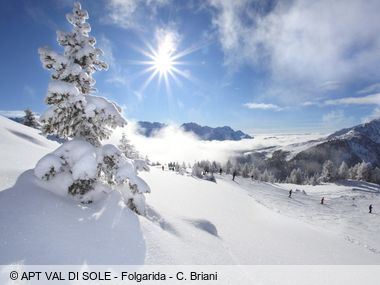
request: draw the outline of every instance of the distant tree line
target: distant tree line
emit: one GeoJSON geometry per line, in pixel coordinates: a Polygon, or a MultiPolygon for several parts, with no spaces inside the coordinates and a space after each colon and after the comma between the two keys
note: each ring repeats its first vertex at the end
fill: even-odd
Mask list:
{"type": "Polygon", "coordinates": [[[239,156],[229,160],[224,164],[215,161],[211,162],[207,160],[200,161],[195,163],[192,168],[192,175],[201,178],[213,177],[215,173],[236,174],[234,175],[256,180],[273,183],[277,182],[282,183],[305,184],[315,185],[322,182],[332,182],[349,179],[370,182],[380,184],[380,169],[368,162],[359,162],[350,166],[344,161],[339,165],[334,164],[331,160],[321,161],[311,160],[309,164],[302,164],[300,167],[295,161],[287,160],[288,152],[279,150],[274,152],[270,158],[258,153],[254,153],[247,155],[239,156]]]}

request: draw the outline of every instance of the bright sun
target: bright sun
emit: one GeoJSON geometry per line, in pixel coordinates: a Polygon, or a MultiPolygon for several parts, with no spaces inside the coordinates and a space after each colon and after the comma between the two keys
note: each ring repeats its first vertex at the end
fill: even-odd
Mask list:
{"type": "Polygon", "coordinates": [[[147,65],[147,68],[142,71],[141,74],[150,73],[150,74],[139,91],[142,92],[150,83],[157,76],[159,85],[163,80],[167,90],[170,94],[170,79],[174,80],[178,84],[180,84],[179,77],[183,77],[187,79],[191,79],[188,71],[181,70],[179,67],[187,63],[178,60],[196,50],[199,48],[191,48],[178,52],[177,49],[179,41],[178,35],[172,32],[162,31],[156,36],[157,40],[157,47],[155,48],[146,42],[145,43],[148,49],[146,50],[138,49],[148,60],[136,62],[139,64],[147,65]]]}
{"type": "Polygon", "coordinates": [[[154,69],[162,75],[164,75],[172,72],[175,62],[171,56],[167,52],[161,51],[163,52],[159,52],[153,59],[153,65],[154,69]]]}

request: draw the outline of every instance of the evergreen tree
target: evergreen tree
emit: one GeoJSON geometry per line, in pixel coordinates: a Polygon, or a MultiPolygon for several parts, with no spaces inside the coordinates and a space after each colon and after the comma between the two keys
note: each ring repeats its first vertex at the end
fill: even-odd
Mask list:
{"type": "Polygon", "coordinates": [[[67,187],[67,192],[83,203],[89,203],[102,194],[113,189],[120,191],[127,206],[141,215],[145,213],[145,200],[144,193],[150,192],[149,187],[138,175],[133,161],[126,158],[119,149],[112,145],[101,145],[101,140],[109,138],[113,129],[118,126],[123,127],[126,123],[120,113],[121,109],[113,103],[104,98],[91,95],[96,91],[94,87],[95,81],[92,76],[95,71],[107,69],[107,64],[98,58],[103,52],[95,46],[96,41],[94,37],[89,36],[90,26],[86,21],[89,17],[87,11],[82,9],[80,3],[74,3],[73,12],[65,16],[74,29],[70,32],[57,32],[57,41],[64,50],[62,55],[48,48],[40,48],[39,52],[41,61],[44,67],[52,72],[51,79],[45,101],[50,107],[41,117],[44,133],[56,135],[61,138],[69,139],[54,152],[43,157],[37,164],[34,170],[35,175],[41,180],[45,180],[50,190],[59,187],[67,187]],[[55,185],[54,181],[66,181],[55,185]]]}
{"type": "Polygon", "coordinates": [[[335,180],[336,178],[336,172],[335,167],[332,161],[330,160],[328,160],[324,162],[322,169],[321,177],[320,177],[322,181],[327,182],[331,182],[335,180]]]}
{"type": "Polygon", "coordinates": [[[245,163],[242,169],[242,176],[245,178],[249,177],[250,169],[248,163],[245,163]]]}
{"type": "Polygon", "coordinates": [[[340,166],[338,170],[338,175],[339,179],[343,179],[343,180],[348,178],[349,175],[348,172],[349,169],[346,163],[343,161],[340,166]]]}
{"type": "Polygon", "coordinates": [[[125,134],[126,133],[122,133],[122,137],[119,142],[119,144],[118,146],[122,153],[124,153],[125,156],[130,159],[137,159],[139,158],[139,154],[135,147],[135,146],[130,143],[130,140],[128,140],[125,134]]]}
{"type": "Polygon", "coordinates": [[[74,4],[73,12],[66,16],[67,20],[74,28],[71,32],[57,32],[57,40],[59,44],[64,50],[62,55],[48,48],[40,48],[39,51],[41,61],[44,67],[52,72],[50,83],[45,101],[50,107],[41,118],[43,125],[43,133],[56,135],[64,139],[71,138],[81,138],[96,146],[100,146],[100,140],[108,138],[111,133],[111,129],[118,126],[122,126],[126,123],[120,114],[121,109],[113,103],[103,98],[91,95],[96,89],[94,88],[95,82],[93,78],[93,73],[98,70],[105,70],[108,68],[107,64],[99,59],[103,52],[95,46],[96,41],[94,37],[90,36],[91,27],[86,21],[89,17],[86,10],[81,9],[81,5],[78,2],[74,4]]]}
{"type": "Polygon", "coordinates": [[[375,183],[380,184],[380,168],[376,167],[371,171],[371,182],[375,183]]]}
{"type": "Polygon", "coordinates": [[[300,168],[296,168],[298,169],[293,169],[291,173],[289,178],[289,182],[295,184],[302,184],[303,182],[303,176],[302,172],[300,168]]]}
{"type": "Polygon", "coordinates": [[[201,178],[203,177],[202,173],[203,171],[199,164],[200,163],[195,163],[192,168],[192,175],[196,177],[201,178]]]}
{"type": "Polygon", "coordinates": [[[210,168],[211,173],[215,173],[218,172],[218,171],[220,167],[216,161],[213,161],[210,168]]]}
{"type": "Polygon", "coordinates": [[[352,166],[349,170],[349,178],[354,180],[358,180],[357,179],[358,170],[360,163],[355,164],[353,167],[352,166]]]}
{"type": "Polygon", "coordinates": [[[371,171],[372,167],[370,163],[367,163],[363,161],[364,162],[360,163],[357,171],[357,175],[356,179],[358,180],[365,181],[370,181],[371,171]]]}
{"type": "Polygon", "coordinates": [[[260,176],[260,171],[254,166],[253,166],[251,171],[250,174],[250,175],[253,179],[258,180],[260,176]]]}
{"type": "Polygon", "coordinates": [[[24,110],[25,114],[24,118],[23,119],[23,124],[30,127],[37,128],[39,127],[39,124],[34,114],[31,110],[31,109],[28,108],[24,110]]]}
{"type": "Polygon", "coordinates": [[[230,160],[228,160],[225,166],[225,170],[226,174],[231,174],[231,171],[233,166],[230,160]]]}

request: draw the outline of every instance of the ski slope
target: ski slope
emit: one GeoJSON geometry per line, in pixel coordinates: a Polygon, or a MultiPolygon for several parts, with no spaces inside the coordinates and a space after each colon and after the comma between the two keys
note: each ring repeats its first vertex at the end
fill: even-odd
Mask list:
{"type": "Polygon", "coordinates": [[[310,224],[317,225],[331,231],[334,231],[346,240],[364,247],[375,253],[380,254],[380,186],[376,184],[359,181],[341,181],[337,184],[329,183],[314,186],[310,185],[299,185],[278,183],[274,184],[263,182],[254,181],[237,177],[236,182],[239,186],[247,191],[249,196],[253,198],[259,203],[276,212],[294,218],[299,219],[310,224]],[[371,203],[375,211],[371,214],[368,213],[368,208],[371,203]],[[289,190],[293,190],[291,199],[288,198],[289,190]],[[321,200],[324,196],[324,204],[321,206],[321,200]]]}
{"type": "MultiPolygon", "coordinates": [[[[38,132],[1,118],[0,129],[3,144],[9,148],[0,148],[1,161],[0,176],[9,177],[9,184],[13,186],[0,192],[0,264],[274,264],[380,264],[380,255],[364,246],[366,235],[372,234],[366,227],[358,228],[363,233],[357,237],[364,240],[360,243],[355,243],[345,238],[339,229],[329,228],[281,210],[280,205],[286,205],[286,185],[255,185],[254,189],[271,194],[264,200],[277,206],[271,208],[252,193],[250,181],[241,179],[233,183],[229,176],[219,176],[216,183],[202,180],[153,167],[150,172],[142,172],[141,176],[151,187],[152,193],[147,196],[148,212],[147,217],[137,216],[124,205],[118,192],[113,192],[97,203],[88,205],[78,204],[68,197],[60,197],[39,187],[39,183],[28,168],[32,167],[43,154],[52,150],[58,145],[43,138],[38,132]],[[7,162],[17,156],[18,165],[7,162]],[[12,136],[16,131],[22,134],[12,136]],[[25,131],[28,136],[21,136],[25,131]]],[[[310,207],[310,211],[318,213],[315,207],[310,207]]],[[[337,218],[332,214],[331,221],[337,218]]]]}

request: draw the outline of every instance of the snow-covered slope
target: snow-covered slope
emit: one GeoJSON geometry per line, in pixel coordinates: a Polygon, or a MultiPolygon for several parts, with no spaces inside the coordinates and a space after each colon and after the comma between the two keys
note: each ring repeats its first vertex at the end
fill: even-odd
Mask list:
{"type": "MultiPolygon", "coordinates": [[[[230,263],[245,264],[342,264],[379,263],[380,255],[374,253],[362,246],[355,245],[341,237],[341,233],[334,231],[328,231],[305,222],[279,214],[257,202],[242,186],[239,182],[232,182],[230,176],[217,176],[217,183],[209,182],[168,172],[154,170],[150,173],[144,173],[143,177],[152,187],[152,193],[147,197],[147,201],[163,219],[164,233],[158,227],[152,227],[146,219],[142,222],[144,235],[146,239],[147,255],[146,263],[211,263],[226,264],[230,263]]],[[[283,201],[287,203],[287,196],[279,196],[283,201]]],[[[273,187],[265,190],[270,192],[277,188],[273,187]]]]}
{"type": "Polygon", "coordinates": [[[15,122],[0,115],[0,152],[1,156],[0,167],[0,191],[13,185],[20,174],[27,169],[33,168],[38,160],[43,156],[58,147],[60,145],[53,141],[48,140],[39,134],[40,131],[15,122]]]}
{"type": "MultiPolygon", "coordinates": [[[[13,187],[0,192],[0,264],[20,263],[27,264],[298,264],[379,264],[380,255],[366,247],[367,241],[366,236],[375,233],[365,227],[358,226],[358,230],[363,232],[354,238],[363,240],[357,244],[347,240],[341,228],[322,229],[322,225],[282,211],[278,213],[258,202],[259,198],[252,194],[257,191],[266,196],[268,205],[288,205],[286,190],[278,191],[279,187],[265,184],[250,185],[248,180],[232,182],[230,176],[217,176],[217,184],[157,168],[140,174],[151,188],[152,193],[147,195],[148,217],[137,216],[124,205],[118,192],[113,192],[99,202],[88,205],[79,204],[68,198],[58,196],[41,188],[32,171],[25,171],[34,165],[38,158],[56,146],[41,136],[38,132],[3,119],[0,124],[4,139],[9,145],[0,149],[2,160],[1,176],[13,178],[24,171],[13,187]],[[19,162],[16,168],[11,162],[14,156],[19,162]],[[7,163],[15,171],[9,172],[7,163]],[[16,130],[20,133],[11,137],[16,130]]],[[[295,205],[311,203],[316,199],[294,200],[295,205]]],[[[324,219],[343,220],[338,215],[326,214],[324,219]]],[[[317,213],[316,207],[304,207],[312,213],[317,213]]],[[[356,219],[357,226],[364,218],[364,214],[356,219]]],[[[345,214],[352,208],[347,206],[345,214]]],[[[376,247],[377,243],[371,243],[371,247],[376,247]]]]}
{"type": "Polygon", "coordinates": [[[230,178],[218,180],[214,183],[153,169],[151,173],[144,173],[144,177],[152,189],[152,193],[148,198],[149,209],[147,218],[137,216],[124,206],[118,193],[114,192],[101,202],[86,206],[75,204],[72,200],[59,197],[38,187],[35,179],[30,171],[23,174],[13,188],[0,192],[0,264],[18,263],[29,264],[223,264],[363,264],[380,262],[380,256],[361,245],[352,244],[333,231],[329,231],[277,213],[261,205],[237,184],[231,183],[230,178]]]}
{"type": "Polygon", "coordinates": [[[236,179],[242,188],[246,189],[249,195],[261,204],[272,210],[284,215],[304,221],[310,224],[316,225],[335,232],[345,239],[366,248],[371,251],[380,254],[380,186],[376,184],[360,181],[342,181],[338,184],[326,183],[314,186],[310,185],[301,185],[277,183],[273,184],[255,181],[238,177],[236,179]],[[372,215],[368,214],[368,207],[371,203],[376,210],[372,215]],[[288,192],[291,188],[293,191],[292,198],[288,199],[288,192]],[[324,197],[324,205],[320,204],[322,197],[324,197]]]}

